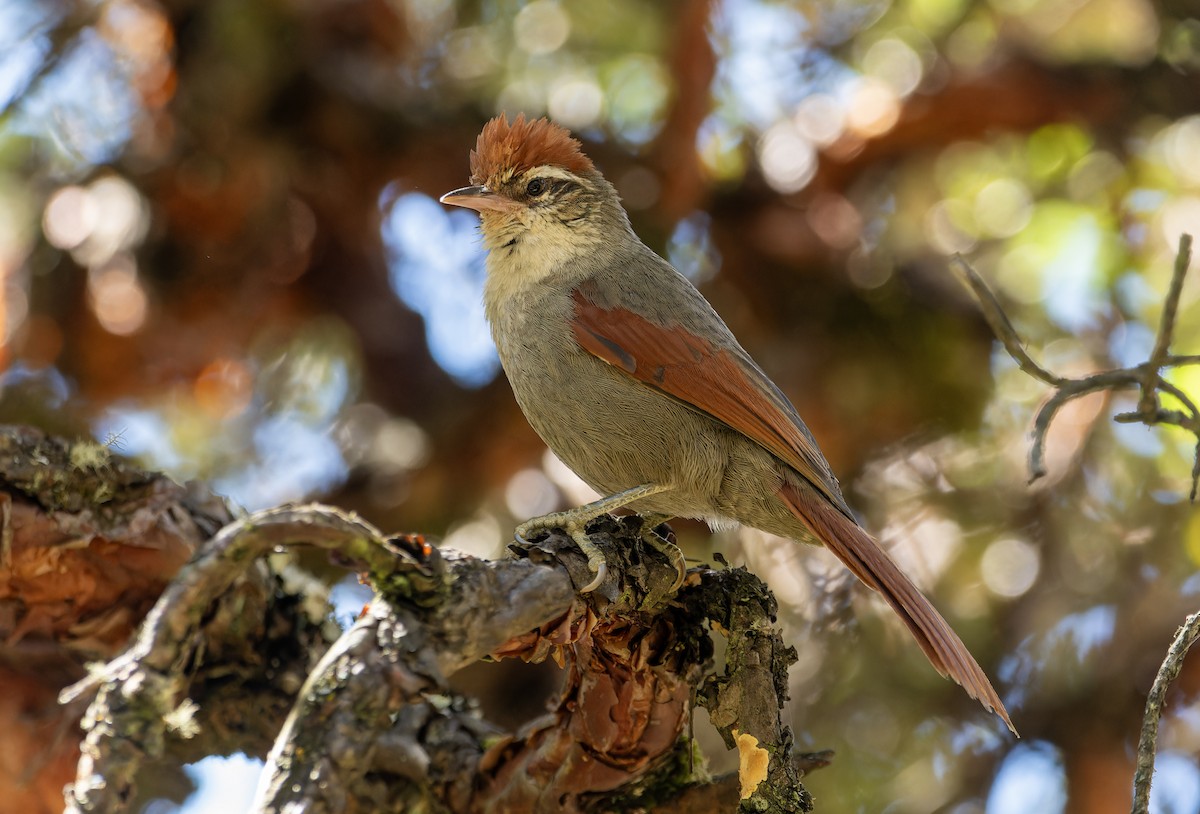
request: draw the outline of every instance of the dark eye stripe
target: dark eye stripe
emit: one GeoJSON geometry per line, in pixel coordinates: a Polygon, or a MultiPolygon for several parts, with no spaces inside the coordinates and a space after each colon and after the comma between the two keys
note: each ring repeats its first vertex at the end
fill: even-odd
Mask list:
{"type": "Polygon", "coordinates": [[[525,196],[531,199],[529,205],[534,206],[548,205],[555,198],[562,193],[580,189],[580,185],[576,182],[567,179],[533,178],[528,181],[524,190],[525,196]],[[542,184],[541,190],[537,192],[530,191],[530,187],[536,181],[542,184]]]}

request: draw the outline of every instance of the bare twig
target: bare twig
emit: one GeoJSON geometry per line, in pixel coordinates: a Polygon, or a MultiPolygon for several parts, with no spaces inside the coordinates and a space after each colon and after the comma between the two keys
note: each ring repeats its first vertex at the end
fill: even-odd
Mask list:
{"type": "MultiPolygon", "coordinates": [[[[1069,401],[1091,393],[1129,389],[1140,389],[1136,410],[1114,416],[1114,420],[1121,423],[1166,424],[1181,427],[1196,436],[1197,444],[1192,473],[1191,500],[1195,501],[1200,480],[1200,412],[1194,400],[1179,388],[1162,378],[1162,369],[1200,363],[1200,355],[1171,355],[1170,351],[1184,279],[1190,263],[1192,240],[1190,235],[1182,234],[1153,349],[1146,362],[1133,367],[1099,372],[1079,378],[1059,377],[1043,369],[1030,358],[997,300],[980,277],[965,260],[957,256],[952,260],[952,268],[974,294],[990,326],[1021,369],[1056,389],[1038,411],[1034,421],[1030,459],[1031,481],[1045,475],[1044,452],[1047,432],[1058,411],[1069,401]],[[1160,402],[1163,395],[1175,398],[1183,409],[1165,409],[1160,402]]],[[[1200,611],[1188,617],[1175,638],[1157,675],[1147,700],[1137,757],[1132,814],[1144,814],[1148,811],[1159,725],[1168,688],[1178,675],[1187,652],[1200,636],[1200,611]]]]}
{"type": "MultiPolygon", "coordinates": [[[[1173,336],[1174,328],[1183,282],[1190,262],[1191,254],[1192,238],[1190,234],[1185,233],[1181,235],[1171,280],[1165,301],[1155,344],[1147,364],[1156,372],[1166,364],[1169,349],[1173,336]]],[[[1143,393],[1143,399],[1150,399],[1152,395],[1152,387],[1149,393],[1143,393]]]]}
{"type": "Polygon", "coordinates": [[[1188,617],[1177,633],[1157,674],[1147,699],[1146,708],[1139,742],[1134,783],[1134,792],[1131,814],[1147,814],[1149,809],[1150,793],[1153,776],[1159,726],[1167,691],[1170,685],[1179,674],[1184,660],[1190,648],[1200,636],[1200,611],[1188,617]]]}
{"type": "Polygon", "coordinates": [[[1180,241],[1154,347],[1147,361],[1134,367],[1104,371],[1077,378],[1060,377],[1040,366],[1028,353],[999,302],[977,272],[960,256],[952,257],[951,268],[976,298],[987,322],[1021,370],[1054,388],[1054,392],[1039,409],[1034,419],[1029,460],[1030,483],[1046,475],[1045,444],[1049,428],[1060,409],[1072,400],[1095,392],[1140,389],[1136,410],[1114,416],[1114,420],[1123,423],[1139,422],[1149,426],[1166,424],[1181,427],[1196,436],[1197,444],[1193,467],[1190,499],[1195,501],[1200,480],[1200,410],[1188,395],[1162,377],[1161,369],[1200,363],[1200,356],[1174,356],[1170,351],[1183,283],[1190,263],[1192,239],[1190,235],[1182,234],[1180,241]],[[1183,411],[1163,408],[1159,397],[1163,394],[1171,396],[1183,406],[1183,411]]]}
{"type": "Polygon", "coordinates": [[[980,305],[985,319],[1005,348],[1023,371],[1045,383],[1055,386],[1063,385],[1066,380],[1046,370],[1034,361],[1029,355],[1011,323],[995,296],[979,275],[966,261],[962,256],[955,254],[951,261],[951,267],[958,277],[971,291],[980,305]]]}
{"type": "Polygon", "coordinates": [[[1063,380],[1054,394],[1042,404],[1035,417],[1031,438],[1030,463],[1030,483],[1044,476],[1046,472],[1044,457],[1046,435],[1055,416],[1066,403],[1077,398],[1100,391],[1133,388],[1138,386],[1139,382],[1135,375],[1127,371],[1107,371],[1079,379],[1063,380]]]}

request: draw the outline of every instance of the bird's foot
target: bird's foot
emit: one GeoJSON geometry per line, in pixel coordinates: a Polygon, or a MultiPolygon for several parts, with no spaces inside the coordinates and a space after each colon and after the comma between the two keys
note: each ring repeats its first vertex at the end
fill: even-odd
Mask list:
{"type": "Polygon", "coordinates": [[[527,537],[534,533],[560,528],[568,533],[588,559],[589,566],[596,575],[593,580],[578,590],[583,594],[596,590],[604,581],[607,575],[607,565],[603,553],[589,538],[586,532],[586,526],[591,520],[643,498],[668,491],[670,487],[658,484],[647,483],[613,494],[581,507],[569,511],[553,513],[529,520],[516,528],[516,540],[524,544],[527,537]]]}
{"type": "Polygon", "coordinates": [[[597,545],[590,540],[585,528],[592,517],[587,517],[581,520],[578,514],[570,512],[556,512],[524,522],[517,527],[514,535],[517,541],[524,544],[528,543],[529,538],[543,532],[561,529],[568,534],[587,558],[589,567],[595,576],[590,582],[579,588],[579,593],[589,593],[597,589],[607,577],[607,564],[604,554],[597,545]]]}
{"type": "Polygon", "coordinates": [[[669,518],[660,516],[650,515],[643,517],[641,537],[645,543],[659,552],[671,563],[675,570],[676,577],[667,594],[675,593],[682,585],[687,575],[687,564],[682,551],[674,541],[674,533],[667,527],[667,536],[661,535],[655,530],[664,525],[669,518]]]}

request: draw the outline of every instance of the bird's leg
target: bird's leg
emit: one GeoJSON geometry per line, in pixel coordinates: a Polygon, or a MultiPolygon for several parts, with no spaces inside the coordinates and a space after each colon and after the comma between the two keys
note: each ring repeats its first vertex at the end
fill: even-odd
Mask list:
{"type": "Polygon", "coordinates": [[[528,537],[538,532],[560,528],[568,533],[588,559],[589,567],[596,575],[592,581],[580,589],[581,593],[591,592],[601,585],[607,574],[607,568],[603,553],[590,540],[586,532],[586,525],[592,520],[604,514],[627,505],[632,502],[668,490],[668,486],[656,484],[645,484],[615,494],[577,508],[562,512],[556,512],[528,520],[517,527],[515,537],[520,542],[525,543],[528,537]]]}
{"type": "Polygon", "coordinates": [[[664,555],[676,570],[677,578],[667,593],[673,593],[682,585],[686,576],[687,566],[683,553],[679,547],[669,539],[658,534],[654,529],[673,518],[669,515],[655,514],[642,514],[643,523],[641,533],[643,541],[664,555]]]}

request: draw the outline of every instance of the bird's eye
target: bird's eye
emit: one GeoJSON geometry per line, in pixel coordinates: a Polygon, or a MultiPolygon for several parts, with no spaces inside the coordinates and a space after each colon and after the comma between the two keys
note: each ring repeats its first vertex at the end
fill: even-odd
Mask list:
{"type": "Polygon", "coordinates": [[[526,188],[526,193],[530,196],[537,196],[542,194],[545,190],[546,185],[544,179],[536,178],[529,182],[526,188]]]}

